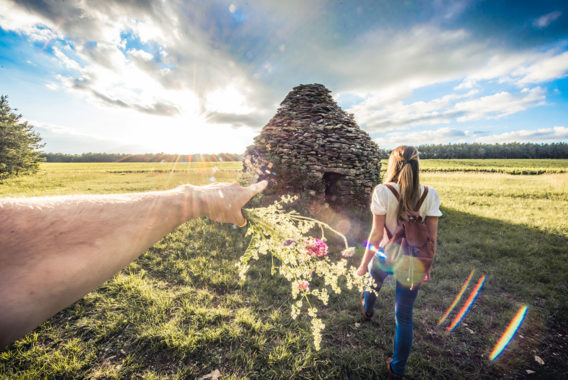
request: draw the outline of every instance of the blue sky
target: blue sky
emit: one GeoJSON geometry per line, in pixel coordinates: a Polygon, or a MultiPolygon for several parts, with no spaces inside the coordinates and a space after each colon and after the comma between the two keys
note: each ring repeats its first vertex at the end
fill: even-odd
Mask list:
{"type": "Polygon", "coordinates": [[[390,148],[403,144],[538,142],[543,143],[568,141],[568,3],[564,1],[279,1],[77,1],[0,1],[0,93],[8,95],[10,104],[36,127],[46,143],[45,151],[70,153],[95,152],[242,153],[269,120],[291,88],[301,83],[322,83],[381,147],[390,148]]]}

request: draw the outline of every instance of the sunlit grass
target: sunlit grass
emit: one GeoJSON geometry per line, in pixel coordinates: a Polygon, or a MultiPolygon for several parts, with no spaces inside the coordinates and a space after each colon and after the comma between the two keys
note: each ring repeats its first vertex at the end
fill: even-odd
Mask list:
{"type": "MultiPolygon", "coordinates": [[[[15,378],[198,378],[218,369],[225,378],[386,378],[385,358],[391,355],[394,332],[394,283],[389,279],[381,291],[373,323],[365,323],[360,316],[358,294],[351,291],[332,296],[328,307],[321,310],[325,327],[321,352],[314,351],[308,318],[290,319],[289,285],[285,279],[270,275],[270,258],[262,258],[250,271],[244,286],[238,285],[236,262],[247,246],[243,231],[198,218],[175,230],[111,280],[0,353],[0,377],[15,378]]],[[[568,372],[568,318],[568,174],[519,176],[495,173],[424,172],[422,182],[437,189],[441,197],[444,216],[440,219],[439,246],[432,272],[432,281],[421,288],[415,307],[415,341],[407,369],[408,378],[515,378],[527,376],[526,369],[535,371],[539,378],[560,378],[568,372]],[[529,306],[525,321],[506,350],[493,363],[488,359],[492,349],[522,304],[529,306]],[[445,331],[482,274],[487,280],[469,312],[451,334],[445,331]],[[474,279],[443,326],[436,325],[455,298],[473,268],[477,270],[474,279]],[[545,360],[543,366],[534,361],[535,354],[545,360]]],[[[65,193],[141,191],[166,188],[188,181],[209,182],[211,166],[191,170],[153,173],[148,169],[162,164],[142,164],[139,170],[129,164],[55,164],[61,167],[43,167],[50,179],[44,181],[42,175],[17,179],[28,187],[18,187],[18,181],[0,184],[1,193],[15,196],[65,193]],[[109,173],[126,167],[130,173],[109,173]]],[[[217,164],[216,180],[233,181],[240,170],[240,163],[217,164]]],[[[360,246],[350,263],[357,265],[363,250],[360,246]]]]}
{"type": "Polygon", "coordinates": [[[164,163],[42,163],[38,173],[30,176],[23,176],[9,179],[0,184],[0,196],[28,196],[78,194],[120,193],[169,189],[181,184],[188,183],[200,185],[215,182],[234,181],[242,167],[241,162],[204,162],[184,163],[166,162],[164,163]]]}

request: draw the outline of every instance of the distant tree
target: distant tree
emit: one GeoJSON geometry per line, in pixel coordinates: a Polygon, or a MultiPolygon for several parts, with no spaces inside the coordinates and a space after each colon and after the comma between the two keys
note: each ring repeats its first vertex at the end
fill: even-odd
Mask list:
{"type": "Polygon", "coordinates": [[[38,150],[44,146],[41,142],[41,138],[31,125],[26,122],[21,122],[22,115],[12,111],[8,104],[7,96],[0,96],[0,179],[20,174],[34,172],[38,170],[39,162],[42,161],[38,150]]]}

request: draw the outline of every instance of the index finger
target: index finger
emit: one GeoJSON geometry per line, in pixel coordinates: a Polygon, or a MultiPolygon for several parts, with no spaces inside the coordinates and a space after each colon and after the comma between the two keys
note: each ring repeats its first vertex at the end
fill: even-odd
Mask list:
{"type": "Polygon", "coordinates": [[[268,182],[265,180],[264,180],[249,186],[246,188],[253,192],[252,193],[251,197],[259,193],[264,190],[267,186],[268,182]]]}

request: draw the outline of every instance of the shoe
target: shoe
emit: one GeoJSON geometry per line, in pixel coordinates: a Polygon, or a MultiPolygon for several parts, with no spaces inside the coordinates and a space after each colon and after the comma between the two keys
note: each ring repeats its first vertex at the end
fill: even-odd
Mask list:
{"type": "Polygon", "coordinates": [[[372,319],[373,313],[368,313],[365,309],[365,293],[363,292],[362,291],[360,296],[361,312],[364,319],[369,321],[372,319]]]}
{"type": "Polygon", "coordinates": [[[391,364],[392,358],[388,357],[386,363],[388,371],[388,379],[391,380],[398,379],[402,379],[402,375],[399,375],[393,372],[391,368],[391,364]]]}

